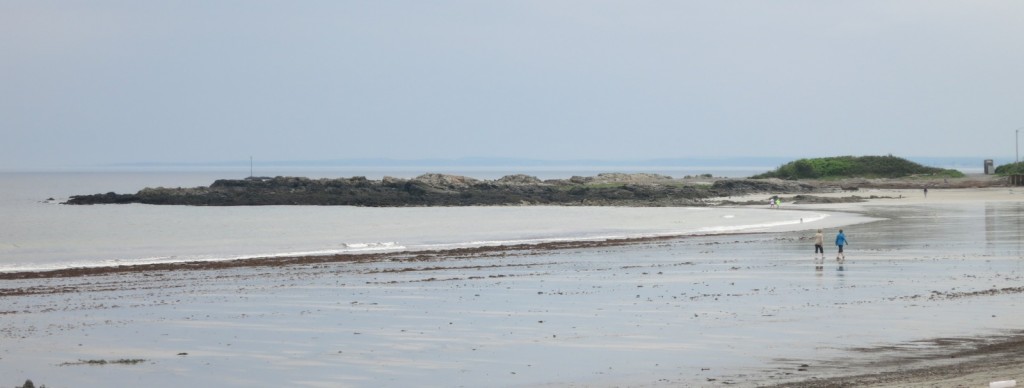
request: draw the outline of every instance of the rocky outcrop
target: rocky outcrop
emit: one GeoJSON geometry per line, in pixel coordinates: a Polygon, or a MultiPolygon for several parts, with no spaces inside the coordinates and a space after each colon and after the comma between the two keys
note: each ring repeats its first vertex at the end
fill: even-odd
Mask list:
{"type": "Polygon", "coordinates": [[[788,181],[777,179],[740,179],[736,180],[720,180],[716,181],[711,185],[711,189],[722,194],[721,197],[759,193],[808,193],[817,191],[818,187],[810,184],[794,181],[788,181]]]}
{"type": "Polygon", "coordinates": [[[256,177],[218,180],[206,187],[182,188],[147,188],[133,194],[106,193],[71,197],[65,204],[112,204],[135,203],[167,205],[219,206],[258,205],[341,205],[383,207],[412,206],[533,205],[642,206],[705,206],[708,199],[757,194],[780,195],[797,195],[848,190],[852,187],[868,188],[891,187],[905,188],[924,187],[942,188],[967,187],[989,187],[1004,184],[1004,180],[986,177],[940,180],[885,180],[797,181],[774,179],[679,179],[657,174],[625,174],[615,173],[586,177],[574,176],[568,179],[543,180],[524,174],[510,175],[494,180],[481,180],[458,175],[426,174],[410,179],[386,177],[380,180],[370,180],[364,177],[328,179],[314,179],[299,177],[256,177]]]}
{"type": "Polygon", "coordinates": [[[702,206],[704,199],[718,195],[720,190],[713,190],[704,185],[694,185],[682,183],[669,177],[650,174],[602,174],[595,177],[575,177],[565,180],[541,180],[535,177],[521,174],[506,176],[496,180],[480,180],[462,176],[438,174],[427,174],[411,179],[386,177],[378,181],[360,177],[329,179],[312,179],[300,177],[258,177],[217,180],[207,187],[181,188],[146,188],[134,194],[120,194],[112,193],[72,196],[65,204],[108,204],[137,203],[163,205],[221,206],[258,205],[340,205],[365,206],[445,206],[500,205],[572,205],[609,206],[702,206]]]}

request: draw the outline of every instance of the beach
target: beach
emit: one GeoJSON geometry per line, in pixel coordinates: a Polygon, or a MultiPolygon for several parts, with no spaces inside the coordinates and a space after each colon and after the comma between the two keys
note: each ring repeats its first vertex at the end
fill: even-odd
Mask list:
{"type": "MultiPolygon", "coordinates": [[[[195,263],[166,263],[5,275],[0,282],[0,370],[1,384],[14,385],[29,379],[49,387],[127,386],[446,386],[985,386],[992,381],[1024,379],[1020,298],[1024,290],[1024,261],[1021,248],[1024,189],[990,188],[913,190],[882,189],[826,195],[875,197],[862,203],[782,204],[783,211],[857,215],[840,224],[807,222],[757,230],[621,239],[482,246],[459,249],[304,256],[195,263]],[[812,235],[819,226],[826,230],[825,269],[814,269],[812,235]],[[846,263],[839,268],[831,241],[840,227],[850,239],[846,263]]],[[[731,201],[767,199],[761,194],[731,201]]]]}

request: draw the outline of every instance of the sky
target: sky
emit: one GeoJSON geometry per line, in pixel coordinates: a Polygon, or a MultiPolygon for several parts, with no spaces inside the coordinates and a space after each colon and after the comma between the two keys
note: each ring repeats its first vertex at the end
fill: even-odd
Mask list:
{"type": "Polygon", "coordinates": [[[263,1],[259,0],[107,1],[0,1],[0,171],[97,166],[124,163],[204,163],[255,159],[289,161],[379,158],[404,160],[491,157],[554,160],[639,160],[657,158],[812,157],[852,155],[938,156],[1016,158],[1017,129],[1024,130],[1024,1],[555,1],[263,1]]]}

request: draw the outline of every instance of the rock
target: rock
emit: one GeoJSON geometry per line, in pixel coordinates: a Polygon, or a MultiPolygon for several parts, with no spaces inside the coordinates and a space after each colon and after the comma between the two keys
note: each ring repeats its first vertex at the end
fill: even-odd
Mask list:
{"type": "Polygon", "coordinates": [[[720,192],[730,194],[722,196],[751,194],[754,193],[797,193],[812,192],[816,191],[816,187],[809,184],[793,181],[786,181],[772,178],[774,179],[750,179],[720,180],[716,181],[711,185],[711,189],[720,192]]]}
{"type": "Polygon", "coordinates": [[[642,184],[651,184],[672,181],[672,177],[663,175],[646,173],[627,174],[623,173],[602,173],[597,175],[597,177],[593,179],[593,182],[602,183],[619,183],[642,184]]]}
{"type": "Polygon", "coordinates": [[[408,181],[405,179],[388,176],[384,176],[382,179],[382,184],[386,185],[387,186],[398,186],[403,185],[408,181]]]}
{"type": "Polygon", "coordinates": [[[533,185],[542,184],[543,182],[539,179],[533,176],[522,174],[517,174],[513,175],[508,175],[501,178],[495,181],[495,183],[506,185],[533,185]]]}
{"type": "Polygon", "coordinates": [[[409,180],[390,177],[377,181],[359,177],[315,180],[299,177],[267,177],[217,180],[207,187],[179,188],[145,188],[134,194],[119,194],[113,193],[73,196],[64,204],[98,204],[137,203],[167,205],[216,206],[291,205],[403,206],[542,205],[635,206],[704,206],[703,199],[716,195],[705,187],[700,188],[678,184],[662,185],[653,182],[673,182],[670,177],[653,174],[602,174],[597,177],[574,177],[568,180],[554,180],[542,181],[535,177],[522,174],[509,175],[493,181],[481,180],[462,176],[441,174],[425,174],[409,180]]]}
{"type": "MultiPolygon", "coordinates": [[[[496,180],[480,180],[463,176],[440,174],[425,174],[412,179],[389,177],[374,181],[361,176],[349,178],[313,179],[298,177],[259,177],[217,180],[207,187],[177,188],[145,188],[134,194],[109,193],[73,196],[63,204],[113,204],[136,203],[160,205],[225,206],[294,205],[330,205],[385,207],[405,206],[552,205],[577,206],[707,206],[706,199],[763,193],[767,196],[785,194],[798,195],[794,199],[803,203],[822,203],[836,200],[799,195],[836,191],[841,187],[871,188],[875,185],[897,185],[892,181],[853,180],[844,182],[826,181],[795,181],[775,179],[715,179],[713,183],[676,180],[664,175],[611,173],[588,177],[574,176],[568,179],[544,180],[522,174],[508,175],[496,180]]],[[[839,201],[862,201],[857,197],[848,197],[839,201]]],[[[951,181],[950,185],[965,184],[951,181]]]]}
{"type": "Polygon", "coordinates": [[[595,178],[591,177],[572,176],[569,180],[570,183],[575,184],[586,184],[592,182],[595,178]]]}
{"type": "Polygon", "coordinates": [[[465,188],[479,182],[475,179],[463,176],[440,174],[424,174],[413,179],[413,181],[420,182],[432,187],[441,188],[465,188]]]}

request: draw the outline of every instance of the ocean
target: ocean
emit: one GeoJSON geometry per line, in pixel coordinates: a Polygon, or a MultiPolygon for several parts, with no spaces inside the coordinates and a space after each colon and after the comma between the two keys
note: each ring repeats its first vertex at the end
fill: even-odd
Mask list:
{"type": "MultiPolygon", "coordinates": [[[[728,233],[815,227],[830,217],[829,223],[846,222],[834,218],[835,214],[749,208],[649,208],[532,206],[500,207],[446,207],[385,208],[300,206],[206,207],[131,205],[72,206],[59,204],[72,195],[112,192],[133,193],[145,187],[186,187],[205,186],[220,178],[243,178],[249,172],[201,171],[136,171],[0,173],[0,272],[172,262],[225,260],[264,257],[456,248],[476,246],[682,235],[728,233]]],[[[424,171],[377,170],[345,171],[265,171],[270,176],[344,177],[361,176],[376,180],[386,175],[407,178],[418,176],[424,171]]],[[[596,175],[602,171],[584,170],[493,171],[436,171],[485,179],[495,179],[512,173],[524,173],[546,179],[596,175]]],[[[758,172],[740,169],[708,171],[716,176],[745,176],[758,172]]],[[[647,171],[678,177],[705,172],[669,171],[647,171]]]]}

